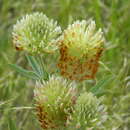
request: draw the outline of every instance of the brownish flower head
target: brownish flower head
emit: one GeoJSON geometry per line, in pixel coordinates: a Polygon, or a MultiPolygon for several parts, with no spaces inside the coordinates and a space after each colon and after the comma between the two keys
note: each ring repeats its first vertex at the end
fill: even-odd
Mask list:
{"type": "Polygon", "coordinates": [[[34,91],[35,95],[36,105],[37,114],[42,128],[47,129],[60,129],[64,128],[67,124],[67,121],[69,117],[75,103],[76,92],[75,89],[75,83],[70,83],[66,80],[60,77],[56,77],[52,76],[53,77],[50,77],[49,81],[45,82],[42,84],[38,83],[38,84],[34,91]]]}
{"type": "Polygon", "coordinates": [[[77,21],[73,24],[68,27],[64,32],[61,38],[60,51],[60,56],[59,63],[58,65],[61,71],[61,75],[68,78],[72,80],[76,80],[80,81],[91,78],[94,78],[96,73],[98,69],[98,62],[102,52],[103,51],[104,37],[103,37],[101,29],[99,29],[96,33],[95,29],[96,29],[95,23],[94,21],[88,22],[83,20],[82,22],[77,21]]]}

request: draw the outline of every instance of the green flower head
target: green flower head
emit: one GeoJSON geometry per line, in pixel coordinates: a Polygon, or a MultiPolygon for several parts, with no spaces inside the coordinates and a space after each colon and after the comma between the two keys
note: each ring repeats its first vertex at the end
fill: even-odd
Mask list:
{"type": "Polygon", "coordinates": [[[37,114],[41,123],[42,128],[48,129],[53,128],[59,129],[65,126],[66,124],[67,119],[72,110],[73,105],[74,107],[75,99],[74,101],[76,92],[74,86],[75,88],[75,84],[74,83],[70,83],[65,80],[64,79],[60,77],[56,77],[52,76],[53,77],[50,77],[49,81],[45,82],[42,84],[38,84],[34,91],[35,95],[36,105],[37,110],[37,114]]]}
{"type": "Polygon", "coordinates": [[[42,13],[35,12],[35,13],[30,14],[25,16],[20,20],[13,26],[13,34],[12,32],[13,37],[13,41],[14,45],[17,50],[24,50],[32,54],[33,53],[38,53],[46,52],[50,53],[53,52],[58,48],[57,41],[58,36],[61,34],[61,29],[58,25],[57,27],[57,22],[53,21],[53,20],[48,18],[47,16],[42,13]]]}
{"type": "Polygon", "coordinates": [[[98,51],[99,49],[103,47],[104,39],[102,30],[100,28],[97,32],[96,30],[96,26],[94,21],[87,21],[83,20],[81,21],[77,21],[73,23],[74,24],[68,26],[68,27],[64,32],[62,37],[63,39],[62,44],[66,46],[68,49],[70,55],[75,57],[80,58],[84,56],[90,57],[95,55],[98,51]]]}
{"type": "Polygon", "coordinates": [[[95,97],[92,93],[88,93],[86,92],[82,94],[81,94],[77,100],[74,110],[73,117],[72,115],[73,122],[73,126],[74,124],[75,128],[79,128],[84,130],[88,130],[90,128],[96,128],[100,127],[104,120],[105,121],[106,119],[105,108],[104,106],[100,104],[100,100],[95,97]]]}

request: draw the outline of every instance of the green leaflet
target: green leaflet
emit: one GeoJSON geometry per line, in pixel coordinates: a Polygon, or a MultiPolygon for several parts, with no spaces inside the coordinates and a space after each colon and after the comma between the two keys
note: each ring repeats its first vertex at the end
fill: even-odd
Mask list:
{"type": "Polygon", "coordinates": [[[11,67],[18,72],[24,76],[29,78],[38,80],[40,78],[35,72],[26,70],[27,69],[24,69],[21,67],[15,64],[9,64],[10,66],[11,67]]]}
{"type": "Polygon", "coordinates": [[[114,77],[111,75],[108,76],[98,82],[95,86],[90,89],[91,92],[95,94],[93,95],[100,96],[101,96],[106,92],[105,87],[112,81],[114,77]]]}
{"type": "Polygon", "coordinates": [[[28,60],[29,64],[36,73],[40,75],[40,65],[39,67],[38,63],[33,56],[26,56],[27,60],[28,60]]]}
{"type": "Polygon", "coordinates": [[[48,79],[48,74],[44,68],[43,62],[41,57],[39,56],[37,56],[37,61],[36,58],[33,56],[26,56],[30,66],[31,66],[33,70],[40,78],[41,79],[48,79]]]}

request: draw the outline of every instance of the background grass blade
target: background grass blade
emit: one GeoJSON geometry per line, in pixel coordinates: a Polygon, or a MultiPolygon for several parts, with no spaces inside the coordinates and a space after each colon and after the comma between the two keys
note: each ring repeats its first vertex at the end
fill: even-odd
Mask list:
{"type": "Polygon", "coordinates": [[[13,118],[9,118],[8,123],[8,130],[19,130],[17,129],[16,128],[15,122],[11,119],[13,118]]]}

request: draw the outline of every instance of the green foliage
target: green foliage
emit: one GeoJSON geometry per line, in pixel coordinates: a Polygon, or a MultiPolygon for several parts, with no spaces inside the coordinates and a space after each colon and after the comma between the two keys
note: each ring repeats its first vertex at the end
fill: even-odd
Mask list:
{"type": "Polygon", "coordinates": [[[38,75],[40,80],[42,80],[42,79],[47,80],[48,79],[48,73],[46,71],[44,67],[42,59],[44,58],[37,56],[37,58],[38,60],[36,60],[36,58],[34,56],[26,56],[27,57],[28,62],[34,72],[38,75]],[[39,62],[38,62],[39,61],[39,62]]]}
{"type": "MultiPolygon", "coordinates": [[[[111,75],[107,76],[103,79],[102,79],[94,86],[90,88],[90,90],[93,94],[94,92],[94,95],[99,96],[103,95],[104,92],[105,94],[105,88],[106,90],[105,86],[106,88],[112,80],[114,78],[112,77],[114,76],[111,75]]],[[[106,91],[106,93],[107,93],[107,92],[106,91]]]]}
{"type": "MultiPolygon", "coordinates": [[[[130,39],[129,35],[130,25],[130,14],[129,16],[130,8],[130,1],[128,0],[75,0],[36,0],[35,2],[32,0],[29,1],[25,0],[1,0],[0,3],[0,62],[0,130],[5,130],[10,129],[14,126],[18,130],[39,130],[41,129],[38,122],[35,117],[33,112],[29,109],[22,109],[22,107],[32,107],[33,102],[32,99],[34,84],[33,80],[31,80],[24,78],[12,69],[8,64],[11,64],[17,62],[16,64],[21,66],[27,70],[35,72],[36,74],[40,74],[31,64],[36,64],[31,58],[31,63],[29,67],[27,64],[27,60],[24,58],[23,53],[18,54],[13,49],[11,40],[10,35],[12,31],[12,25],[15,24],[17,19],[18,19],[27,13],[31,13],[35,11],[40,11],[46,14],[51,18],[54,18],[64,28],[75,20],[90,19],[94,19],[99,27],[103,28],[104,30],[106,40],[105,45],[106,49],[101,60],[103,64],[101,64],[100,68],[97,74],[96,85],[90,81],[86,81],[85,88],[89,90],[93,91],[101,89],[103,92],[98,95],[99,96],[103,95],[105,92],[105,96],[103,96],[103,103],[107,106],[108,110],[107,110],[109,117],[105,125],[105,130],[128,130],[130,127],[130,87],[130,67],[129,69],[130,62],[129,60],[130,56],[129,52],[130,48],[130,39]],[[14,107],[17,108],[21,107],[21,109],[13,109],[14,107]]],[[[43,60],[46,62],[53,60],[55,61],[55,58],[53,56],[43,60]]],[[[54,68],[53,64],[44,67],[44,69],[49,69],[49,70],[54,68]]],[[[13,68],[17,68],[17,66],[13,64],[13,68]]]]}
{"type": "Polygon", "coordinates": [[[9,121],[8,125],[9,123],[9,130],[17,130],[14,122],[10,117],[9,121]]]}
{"type": "Polygon", "coordinates": [[[10,65],[14,70],[15,68],[15,71],[19,72],[21,74],[26,77],[33,79],[38,80],[39,78],[37,74],[35,72],[26,70],[21,67],[14,64],[10,64],[10,65]]]}

